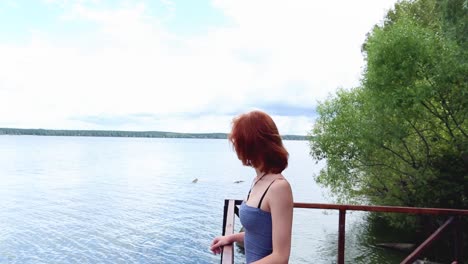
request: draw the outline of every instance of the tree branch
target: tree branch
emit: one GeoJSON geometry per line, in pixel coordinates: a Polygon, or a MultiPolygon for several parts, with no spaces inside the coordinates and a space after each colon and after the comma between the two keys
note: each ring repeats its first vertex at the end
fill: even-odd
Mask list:
{"type": "Polygon", "coordinates": [[[410,157],[411,158],[412,166],[413,168],[418,169],[419,167],[419,165],[417,165],[416,161],[414,156],[409,149],[409,148],[406,142],[402,137],[401,139],[400,139],[406,151],[410,157]]]}
{"type": "Polygon", "coordinates": [[[413,162],[412,162],[408,160],[402,155],[388,147],[383,144],[379,145],[384,149],[392,153],[396,156],[400,158],[403,161],[412,167],[413,167],[413,162]]]}
{"type": "Polygon", "coordinates": [[[426,139],[423,134],[419,131],[415,124],[414,124],[409,120],[407,120],[407,121],[419,136],[423,142],[425,147],[426,153],[426,162],[424,168],[424,172],[429,162],[430,156],[430,148],[428,143],[426,139]]]}
{"type": "MultiPolygon", "coordinates": [[[[421,104],[431,113],[435,116],[442,121],[450,135],[451,135],[452,139],[454,139],[456,138],[453,133],[452,128],[451,130],[449,123],[448,125],[448,120],[439,114],[436,110],[432,110],[426,103],[427,102],[421,101],[421,104]]],[[[431,102],[428,101],[427,103],[431,105],[431,106],[435,108],[435,106],[433,106],[431,102]]]]}
{"type": "Polygon", "coordinates": [[[440,92],[439,93],[439,97],[440,97],[443,108],[445,109],[448,115],[453,121],[456,127],[465,137],[468,137],[468,136],[464,130],[463,130],[461,126],[457,121],[452,111],[451,110],[450,106],[447,104],[446,100],[440,92]]]}

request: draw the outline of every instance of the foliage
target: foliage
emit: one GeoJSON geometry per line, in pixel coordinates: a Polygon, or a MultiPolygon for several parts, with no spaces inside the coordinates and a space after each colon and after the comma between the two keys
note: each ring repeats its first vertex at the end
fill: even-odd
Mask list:
{"type": "MultiPolygon", "coordinates": [[[[318,106],[319,117],[311,133],[311,155],[318,159],[326,159],[327,165],[316,178],[318,182],[330,188],[340,202],[366,201],[373,204],[427,207],[468,208],[468,102],[467,71],[468,0],[421,0],[399,2],[389,11],[382,24],[374,26],[362,48],[367,62],[360,87],[348,90],[341,90],[318,106]]],[[[395,214],[387,216],[394,226],[406,226],[416,224],[417,219],[405,218],[395,214]]]]}

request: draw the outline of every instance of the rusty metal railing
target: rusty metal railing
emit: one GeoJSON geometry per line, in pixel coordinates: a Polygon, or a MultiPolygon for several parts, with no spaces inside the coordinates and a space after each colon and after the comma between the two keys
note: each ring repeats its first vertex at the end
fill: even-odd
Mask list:
{"type": "MultiPolygon", "coordinates": [[[[294,208],[316,209],[339,210],[338,235],[338,247],[337,264],[344,264],[345,240],[345,231],[346,211],[360,211],[377,212],[398,213],[415,214],[438,215],[442,215],[450,217],[439,228],[420,245],[407,257],[399,264],[406,264],[413,263],[422,252],[436,240],[451,226],[457,229],[456,235],[454,237],[454,243],[455,247],[453,264],[458,263],[462,260],[462,246],[460,218],[468,216],[468,210],[437,208],[424,208],[410,207],[388,206],[345,205],[313,203],[294,203],[294,208]]],[[[223,235],[234,234],[234,227],[235,215],[239,215],[237,206],[241,204],[242,200],[225,199],[223,225],[223,235]]],[[[230,264],[234,263],[234,254],[233,245],[228,245],[223,247],[221,258],[221,264],[230,264]]]]}

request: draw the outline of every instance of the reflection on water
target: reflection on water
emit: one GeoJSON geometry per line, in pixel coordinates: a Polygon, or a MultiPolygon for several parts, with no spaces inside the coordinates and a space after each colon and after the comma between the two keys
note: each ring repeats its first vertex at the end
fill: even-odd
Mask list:
{"type": "MultiPolygon", "coordinates": [[[[49,137],[20,136],[0,136],[0,263],[219,263],[219,256],[212,255],[208,249],[212,238],[221,233],[223,205],[226,198],[243,199],[249,188],[254,173],[250,168],[242,167],[226,140],[121,138],[49,137]],[[199,178],[198,183],[191,183],[194,178],[199,178]],[[239,180],[245,181],[238,184],[233,183],[239,180]]],[[[336,212],[324,213],[320,210],[295,209],[294,219],[291,263],[334,263],[336,259],[338,216],[336,212]]],[[[310,159],[307,142],[286,141],[285,144],[290,154],[290,164],[284,174],[290,182],[297,202],[327,202],[323,195],[324,190],[315,184],[313,176],[323,165],[310,159]]],[[[347,218],[346,257],[349,263],[395,263],[385,250],[375,248],[363,224],[361,215],[352,213],[347,218]]],[[[244,263],[243,254],[237,251],[235,263],[244,263]]],[[[236,221],[236,230],[240,230],[239,221],[236,221]]]]}
{"type": "MultiPolygon", "coordinates": [[[[403,242],[400,240],[394,240],[388,236],[388,230],[386,234],[379,234],[375,227],[364,221],[367,213],[361,212],[348,212],[346,217],[345,254],[345,259],[347,263],[377,263],[388,264],[399,263],[410,253],[406,253],[386,249],[376,246],[378,243],[389,242],[403,242]]],[[[322,257],[336,260],[338,231],[336,231],[328,234],[323,244],[324,249],[322,252],[328,253],[322,257]]],[[[335,218],[338,219],[338,213],[335,218]]]]}

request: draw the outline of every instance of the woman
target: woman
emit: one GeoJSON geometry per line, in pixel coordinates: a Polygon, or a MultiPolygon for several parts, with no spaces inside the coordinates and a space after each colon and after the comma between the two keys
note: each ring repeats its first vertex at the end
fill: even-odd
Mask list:
{"type": "Polygon", "coordinates": [[[241,115],[234,119],[231,133],[229,139],[233,145],[239,159],[246,166],[250,166],[255,169],[256,175],[246,199],[240,206],[239,216],[245,232],[224,236],[215,237],[211,245],[211,250],[215,255],[221,252],[222,246],[236,242],[244,242],[246,262],[258,264],[265,263],[288,263],[290,253],[293,212],[293,200],[291,188],[281,173],[288,166],[288,153],[284,147],[277,128],[271,117],[262,111],[254,111],[241,115]]]}

